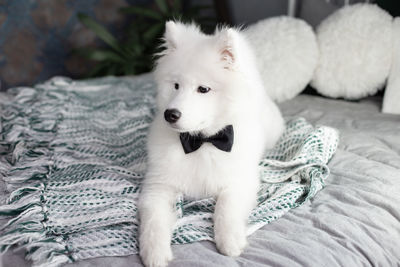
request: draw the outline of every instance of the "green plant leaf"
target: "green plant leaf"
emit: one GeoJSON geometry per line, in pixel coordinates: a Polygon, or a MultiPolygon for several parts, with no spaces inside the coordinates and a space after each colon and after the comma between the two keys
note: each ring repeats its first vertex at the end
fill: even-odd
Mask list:
{"type": "Polygon", "coordinates": [[[109,66],[106,71],[106,75],[117,75],[118,73],[118,65],[114,64],[113,64],[109,66]]]}
{"type": "Polygon", "coordinates": [[[86,76],[87,78],[94,77],[102,76],[105,71],[106,68],[107,70],[108,63],[99,63],[90,70],[90,71],[86,76]]]}
{"type": "Polygon", "coordinates": [[[168,12],[168,6],[166,0],[155,0],[156,3],[158,7],[162,13],[167,14],[168,12]]]}
{"type": "Polygon", "coordinates": [[[140,43],[141,41],[141,35],[138,30],[132,30],[129,35],[129,38],[127,42],[130,43],[140,43]]]}
{"type": "Polygon", "coordinates": [[[160,23],[152,26],[143,34],[143,37],[146,42],[154,42],[154,39],[161,36],[164,28],[164,23],[160,23]]]}
{"type": "Polygon", "coordinates": [[[141,55],[143,51],[143,47],[139,44],[137,43],[133,43],[130,48],[131,48],[132,54],[135,58],[141,55]]]}
{"type": "Polygon", "coordinates": [[[96,61],[103,61],[120,62],[124,62],[124,59],[121,57],[116,53],[112,51],[104,50],[93,50],[95,51],[91,51],[87,56],[89,58],[96,61]]]}
{"type": "Polygon", "coordinates": [[[118,42],[111,33],[108,32],[106,28],[99,24],[94,20],[88,16],[82,13],[80,13],[77,15],[80,22],[90,29],[101,39],[111,47],[118,52],[121,52],[120,46],[118,42]]]}
{"type": "Polygon", "coordinates": [[[126,63],[123,67],[123,71],[125,75],[129,75],[136,74],[135,68],[133,64],[130,62],[126,63]]]}
{"type": "Polygon", "coordinates": [[[134,14],[140,16],[142,16],[158,20],[163,20],[163,16],[157,12],[151,9],[132,6],[130,7],[123,8],[119,9],[124,13],[129,14],[134,14]]]}
{"type": "Polygon", "coordinates": [[[88,59],[100,62],[102,61],[104,62],[108,61],[109,62],[124,62],[124,58],[115,52],[111,50],[102,49],[84,48],[77,48],[79,49],[74,49],[72,52],[77,54],[88,59]]]}
{"type": "Polygon", "coordinates": [[[152,55],[156,52],[161,50],[158,38],[161,37],[164,27],[165,21],[169,19],[179,19],[190,22],[195,20],[199,21],[202,28],[214,27],[216,22],[215,18],[203,16],[202,11],[213,7],[201,5],[194,6],[182,12],[183,4],[183,0],[155,0],[156,9],[134,6],[118,9],[121,13],[134,15],[132,21],[125,32],[126,36],[123,42],[119,42],[107,29],[86,15],[82,14],[77,15],[82,24],[90,29],[109,46],[105,49],[90,48],[84,49],[80,49],[79,54],[94,61],[99,62],[90,71],[90,76],[115,75],[128,75],[137,74],[149,71],[153,68],[153,61],[158,59],[152,55]]]}

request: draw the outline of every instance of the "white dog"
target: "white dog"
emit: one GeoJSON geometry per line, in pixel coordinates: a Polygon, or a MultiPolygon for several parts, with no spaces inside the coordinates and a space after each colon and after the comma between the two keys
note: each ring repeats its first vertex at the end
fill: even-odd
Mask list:
{"type": "Polygon", "coordinates": [[[239,256],[246,245],[246,226],[248,217],[256,202],[256,197],[259,186],[259,173],[258,164],[266,149],[274,147],[284,128],[284,122],[279,110],[267,95],[256,67],[255,59],[245,39],[238,30],[227,28],[218,29],[214,35],[204,35],[195,24],[188,25],[171,21],[166,23],[165,48],[158,61],[155,71],[155,77],[158,87],[157,105],[158,113],[151,127],[148,139],[148,169],[139,201],[140,229],[140,254],[145,266],[165,266],[173,258],[170,244],[174,225],[176,220],[175,205],[178,194],[182,193],[187,196],[198,198],[215,197],[217,200],[214,217],[215,242],[219,251],[227,256],[239,256]]]}

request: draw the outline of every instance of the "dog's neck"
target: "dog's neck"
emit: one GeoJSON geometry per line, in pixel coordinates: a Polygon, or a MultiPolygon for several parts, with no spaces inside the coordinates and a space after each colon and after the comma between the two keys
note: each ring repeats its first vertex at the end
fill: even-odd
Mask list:
{"type": "Polygon", "coordinates": [[[204,129],[200,131],[193,132],[188,134],[195,136],[196,135],[200,135],[206,138],[209,137],[210,137],[216,134],[222,130],[228,125],[232,125],[234,123],[223,123],[225,124],[220,124],[211,126],[204,129]]]}

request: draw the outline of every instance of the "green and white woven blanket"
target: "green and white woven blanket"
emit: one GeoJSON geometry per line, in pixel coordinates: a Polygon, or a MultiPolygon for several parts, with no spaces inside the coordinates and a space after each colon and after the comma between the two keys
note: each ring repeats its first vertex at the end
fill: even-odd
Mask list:
{"type": "MultiPolygon", "coordinates": [[[[8,200],[0,206],[0,214],[9,220],[0,230],[0,244],[3,251],[14,245],[25,248],[29,259],[39,266],[51,266],[101,256],[120,256],[138,253],[137,231],[138,227],[137,213],[137,202],[145,169],[146,155],[145,147],[147,130],[155,112],[154,106],[155,86],[150,75],[133,78],[105,78],[79,82],[64,78],[56,78],[32,88],[13,88],[8,102],[2,103],[0,151],[0,173],[10,193],[8,200]]],[[[302,204],[322,189],[329,172],[327,163],[334,153],[338,142],[337,130],[325,126],[314,127],[301,118],[288,120],[286,131],[274,149],[270,151],[260,163],[262,186],[259,192],[258,204],[249,218],[249,234],[302,204]]],[[[190,201],[182,197],[177,200],[176,208],[179,218],[175,227],[172,244],[181,244],[203,240],[213,240],[212,216],[215,203],[214,199],[190,201]]]]}

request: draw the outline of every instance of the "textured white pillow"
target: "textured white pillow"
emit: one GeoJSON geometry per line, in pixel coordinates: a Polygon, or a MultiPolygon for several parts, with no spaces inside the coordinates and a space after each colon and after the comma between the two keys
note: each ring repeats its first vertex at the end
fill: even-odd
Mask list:
{"type": "Polygon", "coordinates": [[[387,113],[400,114],[400,17],[396,17],[393,22],[392,33],[393,48],[392,53],[392,61],[391,68],[386,86],[385,93],[383,101],[382,112],[387,113]]]}
{"type": "Polygon", "coordinates": [[[253,48],[256,56],[259,69],[266,89],[271,98],[277,102],[281,102],[292,98],[301,92],[310,81],[318,61],[318,49],[315,35],[312,29],[307,23],[302,20],[285,16],[262,20],[248,27],[244,32],[253,48]]]}
{"type": "Polygon", "coordinates": [[[369,4],[357,4],[344,7],[335,12],[323,21],[317,28],[317,38],[320,54],[319,62],[314,74],[311,84],[320,94],[331,97],[342,97],[348,99],[358,99],[376,93],[384,84],[388,76],[391,64],[392,50],[392,37],[391,33],[392,21],[392,17],[385,11],[375,5],[369,4]]]}

